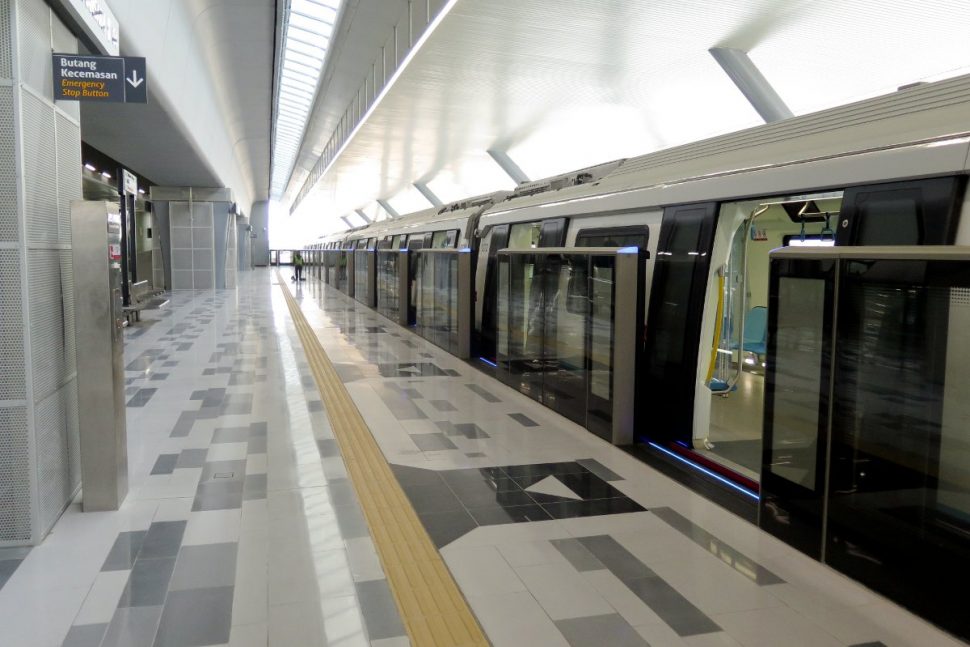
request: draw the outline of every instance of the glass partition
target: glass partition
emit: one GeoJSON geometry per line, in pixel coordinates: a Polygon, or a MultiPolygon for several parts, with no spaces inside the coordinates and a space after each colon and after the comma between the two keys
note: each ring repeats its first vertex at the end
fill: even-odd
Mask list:
{"type": "Polygon", "coordinates": [[[433,250],[424,249],[416,252],[410,262],[415,263],[415,330],[424,338],[454,354],[458,354],[461,343],[460,318],[462,311],[459,306],[460,295],[459,264],[462,253],[455,250],[433,250]]]}
{"type": "Polygon", "coordinates": [[[612,439],[614,348],[616,301],[615,268],[617,253],[499,253],[497,306],[498,376],[511,386],[607,439],[612,439]]]}
{"type": "Polygon", "coordinates": [[[370,265],[369,260],[376,251],[366,248],[362,248],[354,250],[354,298],[362,303],[369,304],[372,296],[371,291],[374,287],[370,273],[370,265]]]}
{"type": "Polygon", "coordinates": [[[400,286],[400,276],[401,254],[395,246],[390,249],[385,249],[377,251],[377,306],[380,313],[394,321],[399,321],[401,301],[399,292],[400,286]]]}
{"type": "Polygon", "coordinates": [[[970,619],[963,609],[964,573],[970,571],[970,340],[970,254],[963,260],[953,248],[933,251],[925,247],[873,252],[863,248],[844,248],[825,259],[810,251],[780,255],[772,262],[771,309],[760,525],[770,532],[965,639],[970,637],[970,619]]]}

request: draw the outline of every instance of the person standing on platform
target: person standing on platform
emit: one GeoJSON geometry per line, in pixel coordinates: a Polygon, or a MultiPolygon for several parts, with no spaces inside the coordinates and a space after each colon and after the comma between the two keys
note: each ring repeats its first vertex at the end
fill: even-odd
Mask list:
{"type": "Polygon", "coordinates": [[[294,280],[297,282],[303,281],[303,274],[304,260],[300,251],[295,251],[293,255],[293,262],[295,270],[294,280]]]}

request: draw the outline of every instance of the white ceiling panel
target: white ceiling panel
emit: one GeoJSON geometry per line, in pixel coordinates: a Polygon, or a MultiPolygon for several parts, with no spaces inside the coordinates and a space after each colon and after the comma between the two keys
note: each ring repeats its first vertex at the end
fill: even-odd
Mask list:
{"type": "Polygon", "coordinates": [[[530,177],[538,178],[625,156],[637,155],[762,123],[760,119],[707,51],[714,46],[745,49],[796,115],[890,91],[903,84],[970,66],[970,40],[962,35],[970,21],[970,3],[934,0],[915,3],[890,0],[665,0],[646,3],[623,0],[458,0],[317,185],[313,199],[300,207],[341,226],[339,216],[380,198],[399,202],[414,181],[423,181],[445,201],[508,187],[509,181],[485,153],[489,149],[505,150],[530,177]]]}

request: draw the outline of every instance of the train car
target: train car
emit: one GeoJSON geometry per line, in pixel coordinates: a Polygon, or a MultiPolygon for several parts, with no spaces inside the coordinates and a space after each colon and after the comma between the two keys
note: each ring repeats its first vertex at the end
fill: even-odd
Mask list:
{"type": "MultiPolygon", "coordinates": [[[[585,366],[574,368],[593,384],[586,391],[609,391],[608,379],[589,366],[608,365],[597,357],[595,333],[576,339],[576,266],[559,262],[554,270],[527,268],[509,296],[512,303],[499,303],[498,256],[502,250],[603,248],[643,250],[643,336],[630,351],[638,358],[636,440],[683,455],[757,491],[760,465],[767,324],[769,251],[782,246],[877,245],[949,245],[970,243],[970,220],[963,218],[970,140],[970,77],[962,77],[630,159],[621,160],[521,185],[512,193],[484,196],[370,225],[344,234],[343,248],[370,249],[469,248],[475,256],[473,312],[474,352],[485,370],[496,366],[500,348],[498,311],[517,313],[527,373],[570,372],[570,363],[548,361],[549,349],[586,346],[585,366]],[[540,329],[553,339],[537,343],[533,335],[540,329]]],[[[561,403],[548,402],[532,388],[536,380],[520,375],[509,383],[562,411],[561,403]]],[[[594,284],[610,285],[611,275],[594,267],[594,284]]]]}
{"type": "MultiPolygon", "coordinates": [[[[778,247],[800,245],[949,245],[970,243],[965,194],[970,144],[970,78],[962,77],[627,160],[598,182],[497,205],[481,215],[475,322],[481,356],[490,364],[497,360],[494,251],[531,242],[535,247],[637,246],[649,251],[644,288],[645,332],[639,354],[637,439],[686,455],[756,490],[760,466],[767,323],[769,252],[778,247]]],[[[568,299],[555,294],[556,309],[536,310],[534,289],[524,284],[513,293],[524,301],[511,308],[558,321],[569,329],[568,299]]],[[[563,280],[543,287],[564,293],[563,280]]]]}

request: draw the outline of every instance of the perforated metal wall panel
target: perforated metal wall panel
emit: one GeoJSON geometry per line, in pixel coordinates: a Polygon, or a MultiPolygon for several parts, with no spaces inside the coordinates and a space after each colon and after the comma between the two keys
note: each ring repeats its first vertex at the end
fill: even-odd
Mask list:
{"type": "Polygon", "coordinates": [[[12,32],[11,27],[11,0],[0,0],[0,78],[4,79],[8,79],[12,78],[12,41],[11,36],[12,32]]]}
{"type": "Polygon", "coordinates": [[[15,134],[13,88],[8,86],[0,86],[0,242],[19,242],[19,219],[17,193],[17,183],[15,143],[15,134]]]}
{"type": "Polygon", "coordinates": [[[31,485],[33,478],[30,467],[28,434],[26,408],[22,407],[0,408],[0,429],[3,433],[0,437],[0,545],[7,543],[29,542],[32,534],[31,509],[31,485]]]}
{"type": "Polygon", "coordinates": [[[62,283],[60,258],[57,251],[30,250],[28,257],[28,278],[30,325],[29,330],[32,360],[31,365],[35,404],[45,400],[60,387],[67,372],[63,298],[61,288],[62,283]]]}
{"type": "Polygon", "coordinates": [[[229,214],[226,232],[226,241],[227,249],[225,263],[225,288],[230,289],[235,288],[237,283],[237,265],[238,261],[237,254],[236,216],[229,214]]]}
{"type": "MultiPolygon", "coordinates": [[[[21,400],[26,399],[24,356],[24,341],[22,311],[23,304],[21,284],[22,273],[19,250],[0,250],[0,401],[21,400]]],[[[6,452],[0,449],[0,455],[6,452]]]]}
{"type": "MultiPolygon", "coordinates": [[[[78,53],[78,42],[76,38],[66,26],[59,20],[55,18],[52,22],[52,48],[54,52],[63,53],[78,53]]],[[[80,122],[80,102],[60,102],[58,107],[76,120],[80,122]]]]}
{"type": "Polygon", "coordinates": [[[184,202],[169,202],[171,242],[172,289],[212,289],[214,285],[214,256],[213,209],[211,203],[192,203],[184,202]]]}
{"type": "Polygon", "coordinates": [[[50,101],[53,99],[51,54],[52,50],[51,10],[43,0],[18,0],[18,33],[19,65],[22,83],[30,87],[50,101]]]}
{"type": "MultiPolygon", "coordinates": [[[[25,209],[26,239],[28,243],[58,243],[57,172],[57,158],[54,110],[53,106],[27,91],[21,91],[24,150],[31,152],[23,156],[23,178],[25,190],[25,209]]],[[[76,171],[80,177],[80,167],[76,171]]]]}
{"type": "Polygon", "coordinates": [[[81,134],[79,126],[63,115],[56,114],[57,202],[58,240],[64,244],[71,244],[71,201],[82,199],[81,160],[81,134]]]}
{"type": "Polygon", "coordinates": [[[67,428],[67,391],[63,387],[38,404],[35,410],[35,431],[37,464],[39,528],[41,533],[46,533],[62,511],[70,495],[70,463],[67,428]]]}

